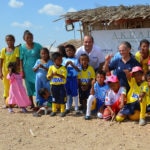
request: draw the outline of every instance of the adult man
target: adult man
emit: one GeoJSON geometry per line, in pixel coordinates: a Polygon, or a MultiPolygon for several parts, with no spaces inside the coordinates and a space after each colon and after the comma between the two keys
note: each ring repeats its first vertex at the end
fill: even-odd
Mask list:
{"type": "Polygon", "coordinates": [[[127,91],[129,91],[129,87],[130,88],[126,77],[125,70],[127,70],[131,71],[133,67],[137,66],[141,66],[139,62],[133,57],[132,56],[130,52],[131,50],[131,44],[129,42],[126,41],[122,42],[119,46],[119,52],[121,56],[121,58],[119,58],[111,62],[110,61],[112,57],[112,55],[110,55],[106,56],[105,63],[103,67],[103,70],[106,71],[110,71],[115,70],[117,76],[120,82],[120,85],[126,87],[127,91]]]}
{"type": "Polygon", "coordinates": [[[76,54],[75,54],[77,59],[79,59],[80,55],[85,53],[86,54],[89,56],[90,62],[89,60],[89,65],[90,65],[96,70],[98,70],[103,64],[105,60],[105,58],[100,48],[94,44],[94,40],[92,36],[88,35],[87,34],[84,38],[83,42],[83,46],[79,47],[76,52],[76,54]]]}

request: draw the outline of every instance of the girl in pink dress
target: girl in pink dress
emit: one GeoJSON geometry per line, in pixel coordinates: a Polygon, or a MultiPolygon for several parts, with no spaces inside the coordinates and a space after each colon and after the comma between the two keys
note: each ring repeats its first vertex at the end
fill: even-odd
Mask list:
{"type": "Polygon", "coordinates": [[[9,105],[8,111],[11,113],[12,112],[14,112],[12,108],[12,105],[15,104],[23,110],[21,111],[25,113],[27,112],[26,107],[31,105],[31,102],[28,97],[26,93],[25,87],[23,86],[22,77],[17,71],[17,64],[14,62],[10,62],[8,66],[8,70],[9,72],[7,76],[7,80],[8,78],[10,82],[9,97],[8,103],[9,105]]]}

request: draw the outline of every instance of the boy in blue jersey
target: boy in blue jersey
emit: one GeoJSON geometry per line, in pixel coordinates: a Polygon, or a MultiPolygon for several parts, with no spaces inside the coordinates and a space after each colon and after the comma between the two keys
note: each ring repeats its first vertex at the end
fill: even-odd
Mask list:
{"type": "Polygon", "coordinates": [[[52,97],[53,97],[52,100],[52,111],[50,115],[51,116],[55,116],[57,111],[57,106],[58,104],[60,105],[60,109],[61,115],[59,116],[64,117],[65,115],[65,111],[66,95],[66,90],[65,85],[66,83],[67,71],[65,67],[61,65],[62,63],[62,55],[58,52],[56,52],[52,54],[52,59],[54,63],[54,65],[50,66],[47,74],[47,77],[50,81],[52,97]]]}
{"type": "Polygon", "coordinates": [[[96,98],[97,114],[98,118],[102,118],[102,114],[104,109],[104,105],[105,97],[106,93],[109,88],[109,86],[104,82],[106,78],[104,77],[106,77],[106,73],[103,71],[97,71],[96,76],[96,83],[94,79],[92,82],[92,87],[90,93],[90,95],[87,100],[87,108],[86,113],[85,120],[87,120],[91,119],[90,115],[91,113],[91,109],[92,103],[96,98]]]}
{"type": "Polygon", "coordinates": [[[76,50],[74,46],[70,44],[69,44],[65,46],[65,51],[67,56],[68,57],[63,59],[63,63],[62,64],[66,67],[68,75],[67,73],[67,80],[66,84],[67,96],[66,111],[64,112],[68,113],[70,112],[71,104],[73,104],[69,101],[71,100],[70,98],[71,96],[75,104],[75,110],[77,115],[79,111],[78,110],[78,87],[77,76],[79,71],[80,71],[78,67],[79,67],[78,59],[76,58],[75,57],[75,52],[76,50]]]}
{"type": "Polygon", "coordinates": [[[37,104],[38,108],[39,108],[37,112],[33,113],[33,116],[36,117],[41,117],[41,114],[44,110],[44,114],[47,115],[48,112],[51,111],[52,103],[52,97],[49,91],[49,89],[45,88],[41,88],[40,90],[39,88],[38,94],[39,94],[41,98],[39,102],[37,104]]]}

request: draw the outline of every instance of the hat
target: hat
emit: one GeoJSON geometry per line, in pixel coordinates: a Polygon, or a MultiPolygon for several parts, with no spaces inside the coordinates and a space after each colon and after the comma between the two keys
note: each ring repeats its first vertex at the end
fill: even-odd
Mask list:
{"type": "Polygon", "coordinates": [[[133,67],[131,72],[132,74],[139,71],[142,72],[143,72],[142,68],[140,66],[136,66],[134,67],[133,67]]]}
{"type": "Polygon", "coordinates": [[[112,76],[108,76],[106,80],[107,84],[109,82],[116,83],[114,82],[119,82],[118,77],[114,75],[110,75],[112,76]]]}

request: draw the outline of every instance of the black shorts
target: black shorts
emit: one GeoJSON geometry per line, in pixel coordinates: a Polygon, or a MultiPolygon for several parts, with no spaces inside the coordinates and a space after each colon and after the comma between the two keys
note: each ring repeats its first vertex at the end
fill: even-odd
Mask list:
{"type": "Polygon", "coordinates": [[[66,92],[65,85],[61,84],[63,85],[51,85],[51,91],[53,99],[52,97],[52,103],[65,104],[66,102],[66,92]]]}

